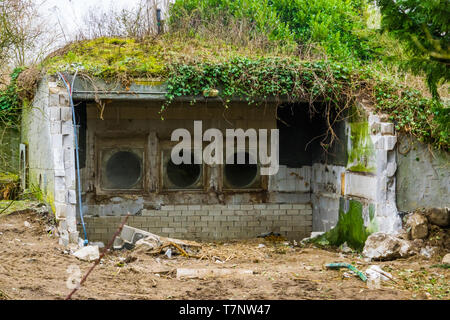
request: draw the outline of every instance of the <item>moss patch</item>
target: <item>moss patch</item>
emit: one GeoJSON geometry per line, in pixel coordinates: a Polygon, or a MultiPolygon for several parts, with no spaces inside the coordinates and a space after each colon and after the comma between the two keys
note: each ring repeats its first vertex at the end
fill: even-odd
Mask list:
{"type": "Polygon", "coordinates": [[[366,240],[370,233],[368,229],[364,226],[364,222],[362,214],[362,205],[359,201],[349,200],[349,210],[346,212],[340,209],[338,222],[334,228],[320,236],[313,239],[312,242],[323,245],[341,246],[346,241],[348,246],[357,251],[362,251],[366,240]]]}
{"type": "Polygon", "coordinates": [[[351,146],[348,152],[348,168],[350,171],[363,172],[375,172],[375,167],[373,163],[374,151],[374,147],[370,137],[368,122],[351,122],[350,125],[351,133],[350,138],[351,142],[351,146]]]}

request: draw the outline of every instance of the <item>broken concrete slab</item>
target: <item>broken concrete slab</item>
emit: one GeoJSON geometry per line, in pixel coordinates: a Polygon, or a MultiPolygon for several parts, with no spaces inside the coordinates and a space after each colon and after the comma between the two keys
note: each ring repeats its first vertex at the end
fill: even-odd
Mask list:
{"type": "Polygon", "coordinates": [[[98,259],[99,257],[99,250],[98,246],[94,246],[91,245],[84,247],[74,252],[73,255],[79,259],[85,261],[93,261],[98,259]]]}
{"type": "Polygon", "coordinates": [[[442,264],[450,264],[450,253],[449,253],[445,255],[442,260],[442,264]]]}
{"type": "Polygon", "coordinates": [[[428,233],[428,221],[425,216],[419,213],[414,213],[408,217],[406,225],[408,229],[409,228],[410,228],[411,236],[412,239],[423,239],[427,237],[428,233]]]}
{"type": "Polygon", "coordinates": [[[131,250],[134,246],[139,250],[143,250],[151,253],[155,253],[160,252],[162,248],[170,246],[174,247],[179,246],[182,250],[186,251],[192,249],[196,249],[201,248],[201,245],[193,241],[189,241],[172,238],[163,237],[143,230],[125,225],[120,235],[116,240],[114,244],[114,248],[117,249],[124,247],[131,250]]]}
{"type": "Polygon", "coordinates": [[[425,213],[430,223],[441,227],[445,227],[449,226],[450,222],[450,210],[447,208],[434,208],[430,209],[425,213]]]}
{"type": "Polygon", "coordinates": [[[438,253],[439,249],[440,248],[435,247],[427,246],[423,248],[421,248],[420,253],[420,255],[428,259],[432,258],[434,256],[438,253]]]}
{"type": "Polygon", "coordinates": [[[221,269],[215,268],[217,269],[210,269],[204,268],[200,269],[178,268],[176,275],[177,279],[184,278],[195,278],[214,277],[232,275],[251,275],[254,273],[253,270],[245,269],[224,269],[226,268],[221,269]]]}
{"type": "Polygon", "coordinates": [[[380,232],[372,233],[367,239],[363,251],[363,255],[371,259],[376,260],[392,260],[397,258],[409,256],[413,254],[410,241],[409,241],[398,238],[393,235],[380,232]]]}

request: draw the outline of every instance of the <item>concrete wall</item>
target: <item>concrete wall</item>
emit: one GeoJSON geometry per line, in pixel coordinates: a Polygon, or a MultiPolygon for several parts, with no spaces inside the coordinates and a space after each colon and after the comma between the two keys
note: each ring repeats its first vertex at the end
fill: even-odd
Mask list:
{"type": "MultiPolygon", "coordinates": [[[[339,125],[337,132],[341,142],[325,155],[317,146],[313,146],[312,163],[295,168],[282,165],[276,175],[263,179],[259,190],[224,190],[221,185],[221,166],[208,167],[203,190],[162,191],[158,177],[159,172],[160,144],[169,140],[173,129],[185,128],[193,132],[193,120],[203,120],[203,129],[212,128],[272,129],[277,127],[275,105],[254,107],[243,103],[235,103],[227,109],[217,103],[192,105],[185,103],[174,104],[160,117],[161,102],[108,102],[102,111],[95,103],[86,106],[86,124],[82,172],[83,208],[89,239],[107,241],[116,229],[121,218],[128,212],[133,215],[129,221],[130,225],[166,236],[194,239],[221,239],[253,237],[265,232],[278,232],[292,240],[307,237],[311,231],[327,231],[337,223],[340,208],[344,212],[349,200],[356,200],[363,204],[362,214],[366,225],[381,231],[390,232],[397,230],[400,223],[397,210],[410,210],[418,206],[445,207],[449,188],[448,154],[437,154],[436,158],[427,155],[423,145],[414,145],[405,156],[397,154],[395,148],[397,139],[392,124],[381,121],[379,117],[371,115],[339,125]],[[107,192],[99,190],[97,152],[104,138],[112,145],[143,137],[150,168],[144,190],[136,193],[107,192]]],[[[23,118],[22,141],[28,146],[30,183],[40,185],[59,220],[64,242],[78,240],[76,209],[74,144],[72,116],[65,88],[49,77],[40,82],[32,107],[25,109],[23,118]]]]}
{"type": "Polygon", "coordinates": [[[401,137],[397,156],[398,169],[396,173],[397,181],[397,206],[400,211],[413,211],[418,208],[449,207],[450,203],[449,197],[450,193],[450,156],[448,153],[434,150],[412,138],[405,137],[401,137]]]}
{"type": "Polygon", "coordinates": [[[341,180],[342,175],[345,171],[345,167],[341,166],[318,164],[320,163],[315,163],[312,167],[312,176],[311,180],[312,188],[312,192],[311,196],[313,207],[313,231],[327,231],[336,225],[338,220],[341,195],[341,180]]]}
{"type": "Polygon", "coordinates": [[[40,188],[44,195],[44,199],[51,207],[60,225],[61,238],[63,243],[78,242],[78,233],[76,229],[75,200],[75,175],[72,115],[69,103],[67,90],[50,77],[46,77],[39,82],[37,92],[31,104],[24,109],[22,123],[22,143],[26,144],[28,149],[29,185],[40,188]]]}
{"type": "MultiPolygon", "coordinates": [[[[238,238],[243,239],[256,237],[262,233],[271,232],[277,232],[290,239],[300,240],[309,235],[312,229],[312,209],[310,204],[244,204],[240,205],[171,205],[163,206],[158,210],[143,210],[139,216],[133,216],[129,218],[127,224],[162,236],[199,240],[233,239],[238,238]]],[[[103,217],[85,217],[90,241],[99,241],[108,242],[120,224],[123,217],[101,216],[103,217]]]]}
{"type": "Polygon", "coordinates": [[[217,103],[191,105],[187,103],[172,104],[163,114],[164,121],[159,113],[162,104],[157,102],[111,102],[101,112],[96,104],[88,103],[86,107],[86,166],[82,169],[83,205],[89,239],[107,241],[117,227],[117,216],[122,216],[129,212],[134,215],[129,221],[130,225],[162,235],[192,239],[222,239],[255,237],[264,232],[279,232],[285,237],[298,240],[308,236],[312,229],[312,211],[310,201],[311,181],[311,167],[291,168],[281,165],[277,175],[262,177],[261,190],[225,190],[221,183],[222,170],[221,166],[205,166],[206,181],[203,190],[163,190],[159,180],[161,146],[170,139],[172,131],[179,128],[187,128],[193,134],[194,120],[202,120],[203,131],[209,128],[219,128],[225,134],[225,129],[276,129],[276,110],[274,104],[262,107],[250,106],[245,103],[232,103],[228,109],[217,103]],[[129,194],[113,191],[100,191],[98,183],[98,149],[108,140],[114,141],[115,145],[138,138],[148,139],[148,168],[144,171],[149,171],[147,187],[143,191],[129,194]]]}
{"type": "Polygon", "coordinates": [[[38,187],[43,191],[45,199],[54,209],[54,179],[55,175],[54,168],[54,155],[52,151],[52,145],[51,132],[52,128],[50,119],[49,98],[50,95],[47,77],[40,82],[34,98],[31,104],[23,108],[22,119],[21,142],[26,145],[27,150],[29,174],[28,179],[28,185],[32,188],[38,187]]]}
{"type": "Polygon", "coordinates": [[[313,227],[313,231],[328,231],[336,224],[339,216],[339,208],[345,212],[343,204],[345,204],[350,200],[356,200],[362,204],[364,219],[366,226],[370,224],[373,231],[392,232],[400,228],[401,224],[396,205],[396,179],[395,174],[397,167],[395,151],[396,137],[393,124],[384,122],[377,116],[369,114],[351,118],[346,124],[347,134],[344,138],[341,134],[340,139],[347,142],[348,161],[346,166],[326,165],[314,163],[313,168],[312,183],[313,227]],[[373,217],[369,219],[369,208],[373,213],[373,217]]]}

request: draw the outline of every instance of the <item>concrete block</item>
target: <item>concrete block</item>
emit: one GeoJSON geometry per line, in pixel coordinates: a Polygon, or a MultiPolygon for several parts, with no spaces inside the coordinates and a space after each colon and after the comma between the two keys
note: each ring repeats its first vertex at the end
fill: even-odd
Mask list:
{"type": "Polygon", "coordinates": [[[380,123],[381,130],[381,134],[384,135],[394,135],[394,125],[393,123],[389,123],[383,122],[384,123],[380,123]]]}
{"type": "Polygon", "coordinates": [[[67,230],[63,230],[65,231],[60,232],[59,244],[64,246],[68,246],[69,244],[69,232],[68,234],[67,230]]]}
{"type": "Polygon", "coordinates": [[[65,170],[61,169],[57,169],[56,171],[55,169],[55,177],[65,177],[66,173],[65,174],[65,170]]]}
{"type": "Polygon", "coordinates": [[[73,134],[74,130],[73,128],[72,121],[63,121],[61,127],[61,133],[64,135],[69,135],[73,134]]]}
{"type": "Polygon", "coordinates": [[[67,193],[63,190],[56,190],[54,194],[55,200],[55,202],[65,203],[67,201],[66,197],[67,193]]]}
{"type": "Polygon", "coordinates": [[[58,149],[62,148],[63,144],[63,138],[62,134],[55,134],[51,136],[52,142],[52,148],[56,148],[58,149]]]}
{"type": "Polygon", "coordinates": [[[67,107],[61,107],[60,110],[60,119],[63,121],[72,121],[72,112],[71,108],[67,107]]]}
{"type": "Polygon", "coordinates": [[[51,121],[50,124],[50,133],[53,134],[61,134],[62,130],[61,123],[61,121],[51,121]]]}
{"type": "Polygon", "coordinates": [[[77,202],[77,198],[76,191],[74,190],[68,190],[68,200],[70,204],[76,204],[77,202]]]}
{"type": "Polygon", "coordinates": [[[345,195],[355,196],[360,197],[367,199],[375,200],[376,198],[377,185],[377,181],[376,177],[372,176],[361,175],[359,174],[349,172],[346,174],[345,185],[345,195]]]}
{"type": "Polygon", "coordinates": [[[74,148],[74,142],[73,135],[62,135],[62,140],[63,148],[74,148]]]}
{"type": "Polygon", "coordinates": [[[57,219],[66,218],[67,216],[67,205],[62,203],[55,203],[55,214],[57,219]]]}
{"type": "Polygon", "coordinates": [[[378,149],[385,149],[385,137],[381,136],[375,136],[377,137],[372,137],[373,143],[375,148],[378,149]]]}
{"type": "Polygon", "coordinates": [[[56,176],[54,180],[55,188],[56,191],[60,190],[64,191],[66,190],[65,185],[65,178],[61,176],[56,176]]]}
{"type": "Polygon", "coordinates": [[[69,106],[69,99],[68,94],[66,94],[60,93],[58,97],[59,99],[58,103],[60,107],[61,106],[69,106]]]}
{"type": "Polygon", "coordinates": [[[79,236],[79,232],[77,231],[71,231],[73,232],[69,232],[69,243],[78,243],[79,236]]]}
{"type": "Polygon", "coordinates": [[[49,107],[49,117],[51,121],[59,121],[61,120],[61,116],[60,109],[59,107],[49,107]]]}
{"type": "Polygon", "coordinates": [[[53,107],[58,107],[59,105],[59,98],[58,94],[60,90],[59,88],[49,88],[49,94],[50,92],[49,99],[49,105],[53,107]]]}
{"type": "Polygon", "coordinates": [[[397,141],[397,137],[395,136],[386,136],[385,139],[385,150],[393,150],[397,141]]]}

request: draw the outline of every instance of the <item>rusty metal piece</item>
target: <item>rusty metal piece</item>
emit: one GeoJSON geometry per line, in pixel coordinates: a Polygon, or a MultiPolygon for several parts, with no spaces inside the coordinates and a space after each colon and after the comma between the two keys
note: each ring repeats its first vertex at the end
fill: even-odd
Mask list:
{"type": "Polygon", "coordinates": [[[86,280],[89,275],[93,270],[100,262],[101,260],[106,254],[113,244],[116,237],[120,234],[130,215],[128,212],[126,216],[119,227],[116,231],[112,238],[99,257],[84,276],[83,277],[80,282],[79,286],[73,289],[65,299],[66,300],[70,300],[72,296],[81,286],[86,280]]]}

